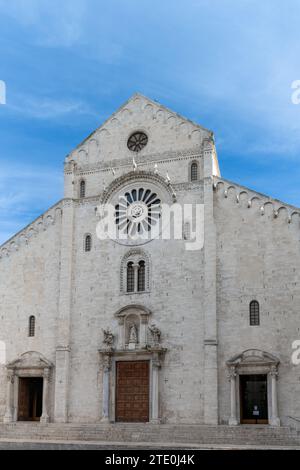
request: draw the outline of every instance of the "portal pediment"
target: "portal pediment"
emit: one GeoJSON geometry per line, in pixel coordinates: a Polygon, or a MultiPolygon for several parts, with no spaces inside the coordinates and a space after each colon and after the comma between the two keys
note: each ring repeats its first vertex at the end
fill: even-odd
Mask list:
{"type": "Polygon", "coordinates": [[[228,366],[257,365],[272,365],[277,366],[280,362],[278,358],[271,354],[267,352],[261,350],[255,349],[249,349],[231,358],[227,363],[228,366]]]}
{"type": "Polygon", "coordinates": [[[7,364],[7,368],[10,369],[48,369],[53,367],[53,364],[49,361],[41,354],[35,351],[31,351],[24,353],[15,360],[7,364]]]}

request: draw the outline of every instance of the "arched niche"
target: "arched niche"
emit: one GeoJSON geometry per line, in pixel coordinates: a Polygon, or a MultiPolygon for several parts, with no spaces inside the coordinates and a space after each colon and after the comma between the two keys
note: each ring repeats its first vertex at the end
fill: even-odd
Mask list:
{"type": "Polygon", "coordinates": [[[149,323],[149,318],[151,314],[150,310],[143,306],[135,304],[124,307],[114,314],[118,320],[119,329],[118,327],[117,350],[138,349],[146,348],[148,341],[147,331],[149,323]],[[136,336],[136,341],[134,341],[134,336],[136,336]]]}

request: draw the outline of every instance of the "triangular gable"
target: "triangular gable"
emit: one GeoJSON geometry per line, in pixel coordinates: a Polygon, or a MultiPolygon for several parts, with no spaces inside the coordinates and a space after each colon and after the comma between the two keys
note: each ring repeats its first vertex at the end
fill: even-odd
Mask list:
{"type": "Polygon", "coordinates": [[[108,163],[112,161],[130,159],[135,152],[131,152],[127,144],[131,135],[137,132],[141,132],[147,135],[147,144],[137,156],[153,155],[183,152],[199,152],[205,139],[212,139],[212,132],[156,102],[140,94],[136,93],[116,111],[99,127],[93,132],[67,156],[66,162],[74,161],[80,168],[93,167],[99,163],[108,163]]]}
{"type": "Polygon", "coordinates": [[[197,129],[201,130],[208,134],[208,136],[213,136],[213,131],[210,130],[181,115],[158,102],[147,97],[137,92],[136,92],[112,114],[97,128],[92,132],[80,143],[73,149],[67,157],[77,150],[89,140],[93,138],[95,134],[100,132],[115,119],[117,119],[118,115],[122,113],[127,107],[131,103],[138,99],[145,101],[147,101],[149,105],[153,106],[157,111],[162,110],[166,112],[175,118],[187,123],[193,126],[197,129]]]}

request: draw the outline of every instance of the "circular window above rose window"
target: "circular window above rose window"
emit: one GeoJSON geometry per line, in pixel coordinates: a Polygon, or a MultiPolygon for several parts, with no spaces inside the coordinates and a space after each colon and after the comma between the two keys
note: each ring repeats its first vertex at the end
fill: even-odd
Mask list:
{"type": "Polygon", "coordinates": [[[138,132],[133,133],[129,138],[127,142],[127,145],[128,149],[134,152],[139,152],[147,145],[148,141],[148,136],[143,132],[138,131],[138,132]]]}

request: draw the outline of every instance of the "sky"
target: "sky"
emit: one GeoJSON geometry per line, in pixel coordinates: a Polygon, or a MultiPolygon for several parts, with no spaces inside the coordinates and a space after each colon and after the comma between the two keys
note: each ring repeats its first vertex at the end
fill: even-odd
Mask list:
{"type": "Polygon", "coordinates": [[[6,104],[0,104],[0,244],[63,197],[63,163],[65,156],[135,92],[139,92],[214,131],[221,171],[223,177],[293,205],[300,206],[300,105],[292,102],[292,83],[300,78],[300,1],[293,0],[134,0],[0,0],[0,80],[6,84],[6,104]]]}

